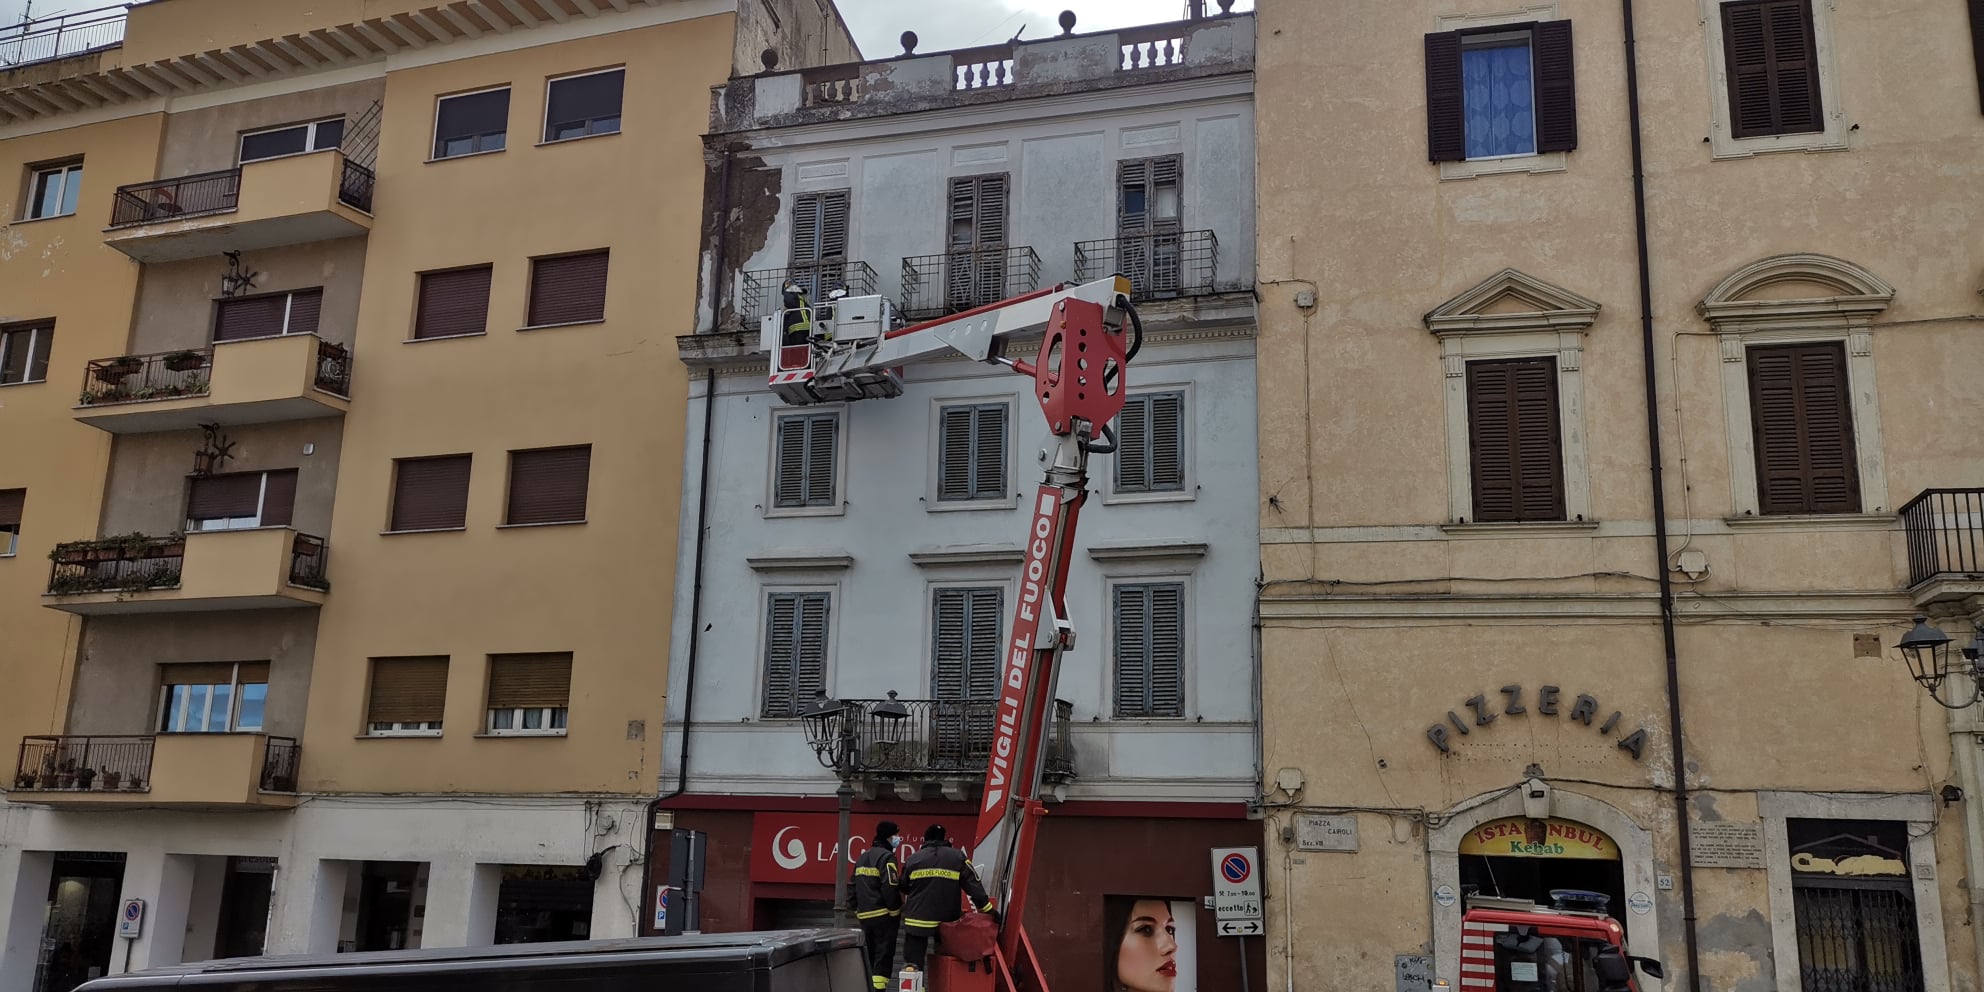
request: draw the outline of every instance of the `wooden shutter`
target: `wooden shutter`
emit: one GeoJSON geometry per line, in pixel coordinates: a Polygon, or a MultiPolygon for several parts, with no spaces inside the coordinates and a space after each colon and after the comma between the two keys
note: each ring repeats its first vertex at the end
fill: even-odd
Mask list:
{"type": "Polygon", "coordinates": [[[1151,396],[1132,396],[1128,398],[1118,418],[1118,450],[1115,457],[1116,491],[1121,492],[1143,492],[1149,490],[1150,474],[1150,426],[1151,396]]]}
{"type": "Polygon", "coordinates": [[[231,341],[279,335],[283,333],[287,309],[288,293],[262,296],[218,300],[213,341],[231,341]]]}
{"type": "Polygon", "coordinates": [[[1125,493],[1180,490],[1183,485],[1182,438],[1183,393],[1169,392],[1130,397],[1121,414],[1118,425],[1118,452],[1116,458],[1116,491],[1125,493]]]}
{"type": "Polygon", "coordinates": [[[940,416],[939,487],[938,500],[964,500],[972,497],[972,429],[975,419],[974,408],[967,406],[943,407],[940,416]]]}
{"type": "Polygon", "coordinates": [[[508,524],[583,522],[586,517],[589,481],[590,445],[512,452],[510,485],[506,518],[508,524]]]}
{"type": "Polygon", "coordinates": [[[1980,98],[1980,109],[1984,109],[1984,0],[1969,0],[1970,27],[1974,61],[1980,98]]]}
{"type": "Polygon", "coordinates": [[[572,655],[568,653],[500,654],[491,656],[487,708],[498,709],[551,707],[562,708],[568,706],[572,655]]]}
{"type": "Polygon", "coordinates": [[[775,593],[768,598],[765,673],[765,694],[762,715],[774,718],[793,717],[804,711],[824,689],[824,670],[828,628],[829,597],[823,593],[775,593]]]}
{"type": "Polygon", "coordinates": [[[474,268],[425,273],[420,276],[419,295],[413,338],[420,339],[486,333],[492,269],[489,265],[474,268]]]}
{"type": "Polygon", "coordinates": [[[470,455],[454,455],[441,457],[397,460],[390,528],[394,531],[464,528],[471,463],[470,455]]]}
{"type": "Polygon", "coordinates": [[[1003,404],[944,407],[940,413],[939,500],[993,499],[1000,497],[1005,491],[1007,405],[1003,404]]]}
{"type": "Polygon", "coordinates": [[[264,475],[261,471],[197,477],[192,480],[188,500],[186,517],[190,520],[204,520],[256,516],[261,505],[264,475]]]}
{"type": "Polygon", "coordinates": [[[1116,682],[1115,707],[1118,716],[1149,717],[1181,716],[1183,712],[1183,585],[1176,583],[1115,586],[1114,606],[1116,682]]]}
{"type": "Polygon", "coordinates": [[[1535,120],[1537,149],[1539,153],[1574,151],[1577,144],[1577,129],[1572,22],[1567,20],[1537,22],[1532,29],[1532,57],[1534,61],[1536,116],[1535,120]]]}
{"type": "Polygon", "coordinates": [[[442,722],[445,706],[448,660],[446,656],[427,657],[375,658],[372,662],[372,674],[367,711],[367,723],[397,723],[442,722]]]}
{"type": "Polygon", "coordinates": [[[1721,5],[1725,50],[1725,68],[1730,92],[1732,132],[1736,138],[1824,130],[1814,32],[1809,0],[1745,0],[1721,5]]]}
{"type": "Polygon", "coordinates": [[[797,195],[794,202],[794,227],[791,262],[796,267],[819,263],[845,261],[847,247],[849,208],[849,190],[835,190],[797,195]]]}
{"type": "Polygon", "coordinates": [[[1135,234],[1148,232],[1152,199],[1151,180],[1151,159],[1125,160],[1119,162],[1119,234],[1135,234]]]}
{"type": "Polygon", "coordinates": [[[1850,513],[1861,510],[1844,350],[1840,344],[1803,344],[1750,348],[1748,353],[1759,504],[1763,514],[1850,513]]]}
{"type": "Polygon", "coordinates": [[[1425,34],[1428,145],[1430,162],[1465,161],[1466,153],[1464,97],[1461,45],[1461,36],[1457,31],[1425,34]]]}
{"type": "Polygon", "coordinates": [[[289,334],[315,334],[319,328],[323,292],[321,287],[293,292],[289,296],[289,308],[288,321],[283,333],[289,334]]]}
{"type": "Polygon", "coordinates": [[[532,327],[603,320],[608,268],[608,251],[537,259],[533,261],[527,324],[532,327]]]}
{"type": "Polygon", "coordinates": [[[1006,242],[1008,221],[1008,176],[1003,174],[955,177],[951,181],[950,206],[950,245],[955,248],[1002,246],[1006,242]]]}
{"type": "Polygon", "coordinates": [[[20,526],[23,517],[25,494],[25,489],[0,490],[0,527],[20,526]]]}
{"type": "Polygon", "coordinates": [[[835,501],[836,452],[838,420],[835,414],[785,415],[777,420],[777,447],[774,486],[774,505],[780,507],[832,506],[835,501]]]}
{"type": "Polygon", "coordinates": [[[259,522],[264,526],[291,526],[298,478],[298,469],[287,469],[266,472],[259,522]]]}
{"type": "Polygon", "coordinates": [[[242,684],[265,684],[269,681],[270,663],[266,661],[253,661],[236,663],[236,681],[242,684]]]}
{"type": "Polygon", "coordinates": [[[1469,422],[1475,520],[1480,522],[1560,520],[1565,519],[1555,360],[1546,358],[1468,363],[1469,422]]]}
{"type": "Polygon", "coordinates": [[[1007,407],[1003,404],[980,406],[976,412],[974,438],[972,498],[996,499],[1002,496],[1005,492],[1007,407]]]}
{"type": "Polygon", "coordinates": [[[997,699],[1002,666],[1001,621],[1003,592],[999,587],[937,589],[933,596],[933,696],[944,700],[997,699]]]}

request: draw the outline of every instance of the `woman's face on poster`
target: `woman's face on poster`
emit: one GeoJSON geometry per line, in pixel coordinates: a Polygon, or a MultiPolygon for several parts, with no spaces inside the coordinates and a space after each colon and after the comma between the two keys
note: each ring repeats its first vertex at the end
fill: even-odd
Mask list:
{"type": "Polygon", "coordinates": [[[1117,955],[1116,970],[1120,987],[1136,992],[1172,992],[1177,975],[1177,955],[1176,925],[1168,905],[1164,900],[1144,899],[1134,903],[1117,955]]]}

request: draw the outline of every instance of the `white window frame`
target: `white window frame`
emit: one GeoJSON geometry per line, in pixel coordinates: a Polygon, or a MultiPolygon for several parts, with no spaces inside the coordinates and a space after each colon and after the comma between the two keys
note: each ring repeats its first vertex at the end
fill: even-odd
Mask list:
{"type": "Polygon", "coordinates": [[[1424,322],[1440,342],[1444,382],[1449,512],[1445,528],[1494,530],[1591,529],[1598,525],[1592,514],[1581,373],[1584,336],[1595,321],[1600,304],[1513,269],[1506,269],[1428,312],[1424,322]],[[1564,521],[1475,522],[1466,365],[1469,361],[1554,358],[1557,376],[1558,415],[1565,509],[1564,521]],[[1485,312],[1506,299],[1533,309],[1510,313],[1485,312]]]}
{"type": "MultiPolygon", "coordinates": [[[[929,652],[935,649],[935,598],[942,589],[1001,589],[1001,606],[1000,629],[1002,646],[1009,648],[1012,635],[1011,618],[1016,592],[1016,569],[994,569],[973,563],[968,567],[945,569],[949,574],[926,581],[923,600],[922,643],[925,647],[922,670],[924,698],[936,699],[935,658],[929,652]]],[[[1002,650],[998,660],[1002,672],[1008,651],[1002,650]]]]}
{"type": "Polygon", "coordinates": [[[1116,454],[1109,455],[1106,469],[1102,473],[1103,502],[1107,505],[1130,503],[1195,501],[1199,492],[1195,469],[1197,422],[1197,405],[1195,385],[1189,381],[1139,385],[1126,394],[1132,399],[1148,394],[1181,393],[1180,452],[1181,488],[1177,490],[1146,492],[1119,492],[1116,488],[1116,454]]]}
{"type": "Polygon", "coordinates": [[[21,219],[27,221],[75,216],[77,209],[59,210],[68,200],[71,184],[75,184],[78,191],[78,209],[80,205],[79,191],[84,165],[82,159],[35,167],[31,169],[27,194],[21,219]],[[36,194],[44,176],[59,176],[60,192],[57,198],[58,213],[35,213],[41,201],[36,194]]]}
{"type": "MultiPolygon", "coordinates": [[[[828,598],[827,624],[828,630],[822,662],[822,685],[828,698],[839,698],[835,681],[837,669],[837,644],[841,629],[842,594],[841,583],[837,581],[818,582],[768,583],[760,588],[754,619],[755,628],[752,680],[756,687],[749,719],[753,722],[778,725],[799,723],[800,717],[767,717],[763,715],[768,696],[764,675],[766,656],[769,646],[769,608],[772,597],[781,594],[825,593],[828,598]]],[[[805,700],[799,700],[803,712],[805,700]]]]}
{"type": "Polygon", "coordinates": [[[1812,18],[1824,127],[1822,131],[1734,138],[1729,103],[1729,86],[1721,12],[1722,5],[1736,0],[1699,0],[1706,50],[1705,63],[1709,72],[1710,124],[1709,136],[1712,160],[1745,158],[1764,153],[1787,151],[1848,151],[1850,134],[1841,103],[1832,20],[1832,0],[1807,0],[1812,18]]]}
{"type": "Polygon", "coordinates": [[[927,512],[943,512],[1016,508],[1019,490],[1014,433],[1017,419],[1018,395],[1011,392],[933,397],[929,402],[926,455],[927,462],[924,504],[927,512]],[[987,499],[940,500],[942,456],[942,412],[947,407],[971,407],[1003,403],[1007,407],[1005,444],[1006,484],[1001,496],[987,499]]]}
{"type": "Polygon", "coordinates": [[[442,733],[442,721],[427,721],[425,722],[367,723],[366,737],[440,737],[442,733]]]}
{"type": "MultiPolygon", "coordinates": [[[[1567,171],[1568,153],[1558,151],[1439,162],[1441,181],[1469,179],[1492,175],[1514,173],[1544,174],[1567,171]]],[[[1436,17],[1434,31],[1439,33],[1562,19],[1554,2],[1525,5],[1516,10],[1484,14],[1449,14],[1436,17]]],[[[1532,68],[1534,64],[1533,36],[1531,43],[1532,68]]]]}
{"type": "Polygon", "coordinates": [[[491,736],[527,736],[560,737],[566,736],[569,706],[554,707],[520,707],[486,708],[484,735],[491,736]],[[527,728],[523,726],[527,713],[538,713],[542,726],[534,728],[527,728]],[[509,719],[510,726],[499,728],[494,725],[498,714],[505,714],[509,719]]]}
{"type": "Polygon", "coordinates": [[[775,406],[770,411],[763,512],[765,518],[784,517],[833,516],[844,515],[847,502],[847,473],[850,419],[845,405],[830,406],[775,406]],[[819,415],[832,413],[837,420],[834,474],[834,498],[828,506],[779,507],[777,503],[779,425],[782,417],[819,415]]]}
{"type": "Polygon", "coordinates": [[[451,100],[477,96],[494,92],[509,91],[513,102],[515,97],[513,85],[507,83],[501,85],[437,96],[430,126],[427,162],[448,161],[475,156],[499,153],[508,150],[508,117],[506,113],[503,148],[483,149],[451,155],[438,155],[439,132],[438,128],[442,105],[451,100]]]}
{"type": "MultiPolygon", "coordinates": [[[[0,366],[4,366],[7,349],[7,342],[10,336],[21,331],[27,331],[29,335],[28,355],[23,367],[23,376],[32,375],[35,354],[39,349],[45,335],[52,340],[53,325],[46,322],[0,326],[0,366]]],[[[25,378],[15,383],[0,383],[0,387],[26,385],[47,382],[45,367],[42,378],[25,378]]],[[[52,342],[50,346],[52,358],[52,342]]]]}
{"type": "Polygon", "coordinates": [[[1796,253],[1766,257],[1731,274],[1707,294],[1697,309],[1715,331],[1720,347],[1731,504],[1730,524],[1807,526],[1815,522],[1885,524],[1892,518],[1883,453],[1871,321],[1890,305],[1895,289],[1857,264],[1823,255],[1796,253]],[[1847,382],[1851,403],[1852,435],[1859,476],[1861,513],[1763,516],[1757,482],[1748,357],[1752,345],[1844,342],[1847,382]],[[1756,291],[1785,282],[1829,285],[1838,295],[1801,299],[1748,299],[1756,291]]]}
{"type": "Polygon", "coordinates": [[[539,146],[603,137],[624,132],[625,112],[627,107],[626,71],[627,65],[615,66],[567,74],[546,78],[539,127],[537,133],[539,146]],[[609,74],[618,72],[622,77],[622,107],[619,126],[612,131],[586,134],[563,138],[547,138],[552,87],[557,83],[590,76],[609,74]]]}
{"type": "Polygon", "coordinates": [[[186,520],[184,533],[198,533],[218,531],[258,529],[262,527],[261,519],[266,509],[266,492],[269,470],[264,470],[260,473],[260,488],[258,493],[256,513],[250,517],[213,518],[206,520],[197,520],[189,516],[186,520]]]}
{"type": "Polygon", "coordinates": [[[0,527],[0,558],[6,558],[15,557],[19,552],[20,524],[11,524],[0,527]]]}
{"type": "Polygon", "coordinates": [[[1109,569],[1103,576],[1103,623],[1098,704],[1097,710],[1104,722],[1164,725],[1191,722],[1197,717],[1197,647],[1201,633],[1196,601],[1195,574],[1189,566],[1181,567],[1178,560],[1154,559],[1142,567],[1118,566],[1109,569]],[[1115,709],[1116,668],[1115,649],[1116,622],[1114,594],[1119,585],[1182,584],[1181,611],[1185,628],[1181,649],[1180,678],[1181,714],[1175,717],[1149,716],[1118,716],[1115,709]]]}
{"type": "MultiPolygon", "coordinates": [[[[329,149],[317,146],[320,125],[335,121],[349,125],[346,116],[341,114],[303,122],[241,132],[237,139],[237,166],[310,154],[329,149]],[[304,150],[297,152],[290,152],[247,160],[241,157],[246,138],[291,130],[306,129],[304,150]]],[[[340,132],[340,147],[344,136],[346,132],[340,132]]]]}
{"type": "MultiPolygon", "coordinates": [[[[174,733],[265,733],[267,696],[264,699],[264,714],[262,723],[256,727],[244,728],[240,726],[242,690],[246,685],[259,684],[264,686],[266,692],[269,683],[245,683],[241,680],[240,663],[233,664],[229,686],[231,702],[228,715],[228,726],[223,730],[176,731],[166,729],[173,684],[161,684],[154,723],[159,734],[174,733]]],[[[203,725],[211,720],[214,693],[208,691],[201,721],[203,725]]],[[[180,683],[186,685],[199,684],[210,690],[220,683],[180,683]]],[[[182,726],[187,708],[182,704],[180,713],[182,726]]]]}

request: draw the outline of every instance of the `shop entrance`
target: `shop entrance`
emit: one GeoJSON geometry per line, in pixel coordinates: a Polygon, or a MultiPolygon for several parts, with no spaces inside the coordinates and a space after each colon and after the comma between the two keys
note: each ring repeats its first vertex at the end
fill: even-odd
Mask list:
{"type": "Polygon", "coordinates": [[[106,974],[111,962],[125,862],[124,853],[65,853],[55,856],[48,894],[36,985],[37,992],[68,992],[86,981],[106,974]]]}
{"type": "Polygon", "coordinates": [[[1529,900],[1547,907],[1552,903],[1551,891],[1565,889],[1599,893],[1607,897],[1606,912],[1630,932],[1631,926],[1625,900],[1624,874],[1618,845],[1604,833],[1578,822],[1557,819],[1541,820],[1513,817],[1488,822],[1471,830],[1459,846],[1459,869],[1462,892],[1529,900]]]}

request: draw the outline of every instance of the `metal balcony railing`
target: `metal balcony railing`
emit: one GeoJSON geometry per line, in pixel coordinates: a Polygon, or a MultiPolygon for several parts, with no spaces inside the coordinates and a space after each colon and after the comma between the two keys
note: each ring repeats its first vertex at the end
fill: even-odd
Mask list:
{"type": "Polygon", "coordinates": [[[125,34],[128,4],[119,5],[48,16],[0,28],[0,71],[121,46],[125,34]]]}
{"type": "Polygon", "coordinates": [[[342,345],[327,341],[319,341],[314,382],[317,388],[345,398],[350,398],[351,360],[350,350],[342,345]]]}
{"type": "Polygon", "coordinates": [[[22,741],[14,784],[15,789],[39,791],[108,791],[149,792],[154,740],[151,736],[28,736],[22,741]]]}
{"type": "MultiPolygon", "coordinates": [[[[985,774],[989,761],[998,700],[897,699],[909,710],[909,716],[890,729],[886,720],[870,715],[859,728],[854,773],[880,777],[975,777],[985,774]]],[[[1047,738],[1044,775],[1063,780],[1073,775],[1073,756],[1071,739],[1072,703],[1057,699],[1047,738]]],[[[884,700],[853,700],[871,709],[884,700]]]]}
{"type": "Polygon", "coordinates": [[[756,331],[763,317],[778,312],[782,305],[782,288],[787,280],[795,281],[803,288],[809,301],[816,304],[823,300],[825,292],[837,287],[844,288],[853,296],[873,295],[876,291],[876,273],[867,263],[860,261],[830,262],[776,269],[744,271],[741,275],[742,298],[738,318],[742,329],[756,331]]]}
{"type": "Polygon", "coordinates": [[[86,364],[85,378],[79,400],[79,406],[91,407],[130,402],[191,397],[209,395],[212,349],[186,349],[177,351],[92,360],[86,364]]]}
{"type": "Polygon", "coordinates": [[[260,792],[296,792],[300,762],[300,744],[295,738],[270,736],[266,741],[264,760],[259,782],[260,792]]]}
{"type": "Polygon", "coordinates": [[[298,533],[293,542],[288,580],[291,584],[321,591],[329,591],[330,585],[325,575],[327,560],[327,543],[322,539],[311,535],[298,533]]]}
{"type": "Polygon", "coordinates": [[[1120,273],[1131,280],[1134,298],[1141,300],[1207,295],[1216,291],[1217,239],[1211,230],[1143,234],[1080,242],[1075,245],[1076,282],[1086,282],[1120,273]]]}
{"type": "Polygon", "coordinates": [[[1940,576],[1964,576],[1984,578],[1984,488],[1927,489],[1899,510],[1907,545],[1911,587],[1940,576]]]}
{"type": "Polygon", "coordinates": [[[241,170],[231,169],[120,187],[115,192],[110,227],[117,228],[232,211],[238,208],[241,170]]]}
{"type": "Polygon", "coordinates": [[[354,208],[368,213],[372,212],[373,194],[376,178],[371,169],[347,159],[343,163],[338,196],[340,201],[354,208]]]}
{"type": "Polygon", "coordinates": [[[91,540],[58,543],[50,555],[52,563],[48,594],[59,595],[111,591],[131,591],[175,587],[179,585],[184,564],[185,538],[178,535],[157,537],[134,533],[127,535],[91,540]]]}
{"type": "Polygon", "coordinates": [[[1034,291],[1039,284],[1040,262],[1034,248],[997,246],[954,250],[943,254],[903,258],[901,312],[909,320],[924,320],[998,302],[1007,298],[1034,291]]]}

